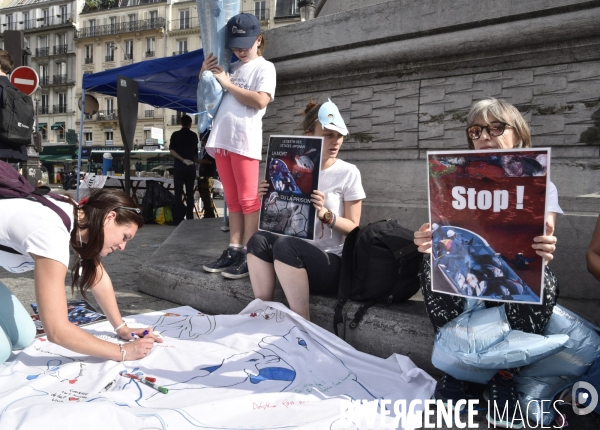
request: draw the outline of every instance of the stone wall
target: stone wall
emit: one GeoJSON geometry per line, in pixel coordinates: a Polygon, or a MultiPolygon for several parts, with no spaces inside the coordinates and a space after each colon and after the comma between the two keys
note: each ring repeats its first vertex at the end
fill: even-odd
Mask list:
{"type": "Polygon", "coordinates": [[[551,176],[559,191],[561,205],[568,215],[559,220],[557,233],[560,243],[553,266],[560,279],[577,279],[576,284],[560,290],[563,297],[600,300],[600,287],[586,271],[584,255],[600,204],[600,2],[575,0],[477,1],[399,0],[326,16],[268,31],[266,58],[275,63],[278,74],[277,95],[264,118],[265,145],[270,134],[297,134],[302,110],[309,98],[325,102],[328,97],[338,104],[353,136],[345,141],[340,157],[360,167],[367,196],[364,206],[362,223],[390,217],[414,229],[427,219],[426,167],[424,160],[428,150],[466,148],[465,129],[466,114],[475,100],[490,96],[505,99],[518,107],[531,126],[534,146],[551,147],[553,158],[551,176]]]}

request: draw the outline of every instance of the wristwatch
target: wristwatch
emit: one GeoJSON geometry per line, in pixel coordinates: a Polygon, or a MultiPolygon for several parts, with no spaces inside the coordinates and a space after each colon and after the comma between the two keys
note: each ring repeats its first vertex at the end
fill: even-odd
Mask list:
{"type": "Polygon", "coordinates": [[[332,211],[328,209],[326,213],[323,215],[322,222],[326,224],[328,224],[332,221],[333,217],[333,213],[332,211]]]}

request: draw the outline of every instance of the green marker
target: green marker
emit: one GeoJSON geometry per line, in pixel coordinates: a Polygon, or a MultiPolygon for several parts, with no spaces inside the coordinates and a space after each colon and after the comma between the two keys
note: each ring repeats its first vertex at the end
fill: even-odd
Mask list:
{"type": "Polygon", "coordinates": [[[144,378],[143,378],[139,380],[139,381],[144,384],[155,389],[164,394],[166,394],[168,393],[168,389],[157,385],[151,382],[144,378]]]}

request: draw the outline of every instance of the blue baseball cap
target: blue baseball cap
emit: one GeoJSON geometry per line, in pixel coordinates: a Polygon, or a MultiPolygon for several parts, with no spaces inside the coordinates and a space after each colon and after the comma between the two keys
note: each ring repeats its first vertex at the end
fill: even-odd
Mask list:
{"type": "Polygon", "coordinates": [[[341,135],[345,136],[348,134],[348,130],[342,117],[336,105],[328,98],[328,102],[323,103],[319,109],[318,114],[318,119],[324,129],[328,129],[339,132],[341,135]]]}
{"type": "Polygon", "coordinates": [[[227,40],[224,48],[232,49],[230,48],[248,49],[252,47],[258,37],[261,33],[260,21],[252,14],[241,13],[232,17],[227,23],[227,40]]]}

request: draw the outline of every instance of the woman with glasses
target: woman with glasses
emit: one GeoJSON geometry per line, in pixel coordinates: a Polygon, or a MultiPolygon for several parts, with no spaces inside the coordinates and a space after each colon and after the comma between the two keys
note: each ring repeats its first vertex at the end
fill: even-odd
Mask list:
{"type": "Polygon", "coordinates": [[[227,37],[225,47],[231,49],[240,60],[232,65],[230,73],[226,73],[217,63],[217,58],[211,54],[204,61],[200,74],[209,69],[225,90],[225,95],[214,119],[211,132],[206,147],[207,153],[214,158],[224,190],[227,206],[229,210],[230,243],[219,258],[202,266],[206,272],[219,273],[226,278],[237,279],[248,276],[246,243],[258,228],[260,202],[257,196],[258,178],[262,147],[262,118],[265,114],[267,105],[273,100],[276,84],[275,66],[263,58],[262,54],[265,44],[258,19],[254,15],[242,13],[231,18],[226,25],[227,37]]]}
{"type": "MultiPolygon", "coordinates": [[[[119,361],[142,359],[152,350],[154,342],[163,342],[152,333],[152,328],[129,328],[123,320],[118,308],[111,280],[102,265],[101,258],[123,249],[144,223],[140,211],[130,197],[121,191],[100,189],[93,192],[78,205],[66,196],[62,199],[44,196],[55,209],[48,207],[33,199],[23,198],[0,199],[0,265],[9,272],[18,273],[34,270],[35,295],[40,317],[48,340],[77,353],[119,361]],[[75,255],[71,266],[72,288],[78,287],[83,297],[89,289],[121,340],[128,341],[120,344],[99,339],[69,322],[65,286],[65,280],[71,252],[75,255]],[[132,336],[140,338],[131,342],[132,336]]],[[[36,333],[34,324],[28,313],[5,285],[0,282],[0,364],[11,355],[11,350],[24,348],[32,342],[36,333]]]]}
{"type": "MultiPolygon", "coordinates": [[[[474,104],[467,117],[467,140],[469,148],[478,151],[532,147],[529,127],[519,111],[512,105],[502,100],[487,98],[474,104]]],[[[429,256],[432,248],[432,230],[428,222],[414,233],[414,243],[419,246],[419,251],[426,254],[420,273],[421,285],[427,312],[436,331],[463,312],[464,299],[460,297],[432,292],[430,273],[431,269],[429,256]]],[[[546,264],[544,276],[544,294],[541,305],[495,302],[485,301],[487,307],[504,306],[508,320],[512,329],[530,333],[541,333],[550,317],[558,295],[558,281],[550,269],[546,264]]],[[[532,248],[547,263],[552,260],[557,240],[553,234],[557,214],[563,213],[558,203],[557,189],[550,181],[547,193],[547,212],[546,235],[532,238],[532,248]]],[[[511,421],[516,407],[516,394],[511,371],[499,371],[486,387],[490,400],[495,401],[502,409],[508,400],[509,409],[508,415],[511,421]]],[[[446,402],[451,399],[454,405],[458,400],[476,397],[478,393],[469,383],[457,380],[446,373],[438,384],[434,395],[436,399],[446,402]]],[[[509,427],[509,423],[493,421],[495,425],[502,427],[517,428],[521,427],[509,427]]],[[[493,420],[489,414],[487,420],[493,420]]]]}
{"type": "MultiPolygon", "coordinates": [[[[360,172],[354,165],[337,158],[341,146],[348,131],[336,105],[330,101],[320,105],[315,102],[309,102],[304,111],[305,118],[301,125],[305,135],[324,137],[319,185],[320,190],[314,190],[311,199],[321,226],[316,228],[315,241],[304,240],[296,237],[280,236],[269,232],[259,231],[253,235],[248,243],[248,263],[252,287],[255,297],[272,302],[276,278],[278,278],[292,311],[309,320],[309,291],[325,294],[337,294],[341,267],[341,258],[343,246],[346,235],[359,225],[363,200],[366,196],[362,186],[360,172]]],[[[268,181],[262,181],[258,192],[261,199],[268,189],[268,181]]]]}

